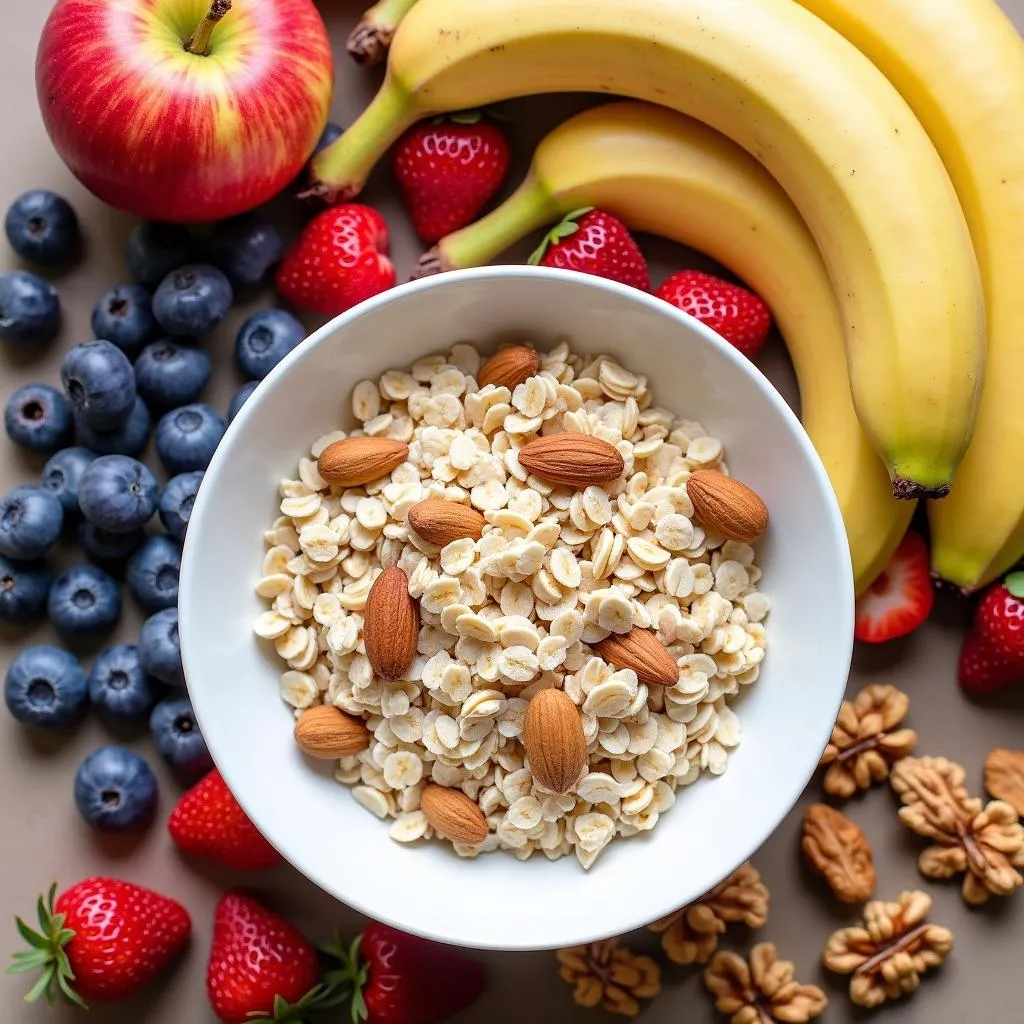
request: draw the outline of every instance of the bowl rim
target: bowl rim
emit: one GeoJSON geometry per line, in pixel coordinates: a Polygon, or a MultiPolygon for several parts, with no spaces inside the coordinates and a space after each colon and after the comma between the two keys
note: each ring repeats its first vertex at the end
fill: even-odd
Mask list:
{"type": "MultiPolygon", "coordinates": [[[[787,426],[804,455],[827,516],[828,532],[848,567],[831,596],[843,633],[842,653],[837,655],[836,672],[848,680],[853,655],[855,598],[853,573],[842,512],[827,472],[795,412],[767,376],[752,362],[716,332],[691,315],[652,294],[612,280],[572,270],[524,265],[499,264],[450,271],[403,283],[357,304],[315,330],[276,365],[237,413],[224,437],[241,433],[259,405],[259,392],[265,382],[283,378],[315,349],[351,324],[394,300],[468,281],[486,281],[494,279],[544,279],[587,286],[614,295],[685,325],[751,378],[787,426]]],[[[254,825],[290,866],[328,895],[366,917],[421,937],[466,948],[500,951],[532,951],[593,942],[645,927],[650,921],[628,919],[610,931],[565,922],[576,930],[543,945],[512,939],[474,940],[447,928],[440,918],[432,928],[419,927],[379,913],[359,891],[344,892],[334,879],[311,867],[301,855],[294,857],[265,830],[261,804],[244,795],[244,780],[234,773],[217,740],[207,743],[215,766],[254,825]]],[[[201,586],[198,531],[190,528],[184,538],[179,585],[179,640],[187,691],[203,736],[203,698],[197,699],[188,678],[199,659],[186,639],[193,633],[190,608],[196,603],[180,599],[201,586]]],[[[743,856],[720,873],[723,881],[768,841],[795,807],[817,768],[829,736],[825,734],[811,759],[811,747],[801,771],[794,771],[786,788],[786,811],[763,834],[761,829],[752,832],[743,856]]],[[[207,514],[209,489],[199,486],[189,524],[201,522],[207,514]]],[[[205,472],[211,478],[228,455],[223,438],[205,472]]],[[[846,685],[836,693],[835,710],[838,714],[846,685]]]]}

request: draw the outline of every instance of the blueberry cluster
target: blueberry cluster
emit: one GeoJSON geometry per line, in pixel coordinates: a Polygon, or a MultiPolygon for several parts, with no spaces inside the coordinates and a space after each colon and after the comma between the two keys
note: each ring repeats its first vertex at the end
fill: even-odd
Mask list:
{"type": "MultiPolygon", "coordinates": [[[[90,323],[93,338],[68,347],[60,364],[59,385],[35,383],[17,389],[4,407],[4,427],[12,443],[48,457],[38,483],[17,487],[0,497],[0,622],[28,626],[46,616],[71,649],[44,644],[24,647],[6,672],[4,698],[11,715],[29,727],[54,730],[72,729],[91,707],[110,720],[147,722],[159,752],[171,766],[192,777],[213,767],[184,688],[178,633],[177,596],[182,544],[203,475],[230,422],[260,382],[306,335],[301,322],[280,308],[249,315],[236,334],[235,359],[248,382],[233,396],[225,417],[201,399],[212,373],[211,357],[199,342],[225,320],[239,291],[261,283],[283,254],[282,236],[263,216],[251,214],[217,225],[203,244],[182,226],[140,222],[131,233],[124,253],[131,282],[110,287],[95,304],[90,323]],[[147,617],[137,643],[105,647],[86,670],[76,653],[83,641],[100,645],[122,616],[122,584],[147,617]],[[48,566],[47,557],[62,538],[76,539],[85,559],[60,573],[48,566]],[[140,460],[151,439],[165,484],[140,460]]],[[[83,247],[79,220],[67,200],[49,191],[38,190],[22,194],[7,211],[4,226],[11,248],[33,268],[0,275],[0,343],[29,352],[52,344],[63,327],[60,297],[49,276],[75,262],[83,247]]],[[[150,821],[158,798],[155,774],[142,758],[121,746],[104,746],[83,761],[75,779],[74,798],[86,821],[103,830],[134,829],[150,821]]]]}

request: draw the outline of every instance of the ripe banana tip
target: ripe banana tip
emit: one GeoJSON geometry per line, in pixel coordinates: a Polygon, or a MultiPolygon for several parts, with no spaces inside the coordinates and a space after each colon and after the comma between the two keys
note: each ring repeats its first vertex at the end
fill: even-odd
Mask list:
{"type": "Polygon", "coordinates": [[[441,273],[451,268],[447,266],[444,259],[439,246],[434,246],[419,258],[415,268],[410,275],[409,281],[416,280],[441,273]]]}
{"type": "Polygon", "coordinates": [[[893,497],[899,500],[940,499],[946,497],[950,490],[950,485],[946,483],[931,487],[906,478],[894,477],[892,487],[893,497]]]}
{"type": "Polygon", "coordinates": [[[364,15],[363,19],[353,28],[348,37],[346,45],[347,51],[356,63],[365,67],[377,66],[385,57],[393,35],[394,27],[379,25],[364,15]]]}

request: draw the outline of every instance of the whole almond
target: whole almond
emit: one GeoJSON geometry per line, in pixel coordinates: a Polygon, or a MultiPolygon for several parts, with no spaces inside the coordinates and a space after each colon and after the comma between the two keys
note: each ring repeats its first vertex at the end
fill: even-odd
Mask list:
{"type": "Polygon", "coordinates": [[[461,791],[429,783],[424,789],[420,798],[420,806],[431,826],[439,833],[453,841],[469,845],[477,845],[488,836],[488,826],[484,815],[477,804],[461,791]]]}
{"type": "Polygon", "coordinates": [[[520,465],[530,473],[547,482],[578,488],[616,480],[624,470],[623,456],[607,441],[585,434],[564,432],[535,438],[521,448],[518,454],[520,465]]]}
{"type": "Polygon", "coordinates": [[[696,517],[701,525],[728,539],[751,544],[766,531],[769,520],[769,513],[763,501],[752,489],[739,481],[716,471],[701,470],[691,474],[686,483],[687,492],[694,507],[696,517]]]}
{"type": "Polygon", "coordinates": [[[537,692],[528,705],[524,723],[523,742],[534,778],[553,793],[566,793],[576,785],[586,761],[586,742],[578,708],[564,691],[548,688],[537,692]]]}
{"type": "Polygon", "coordinates": [[[469,505],[438,498],[421,501],[412,506],[408,513],[408,524],[423,540],[442,547],[456,540],[466,538],[479,539],[485,524],[484,516],[469,505]]]}
{"type": "Polygon", "coordinates": [[[317,462],[317,469],[324,480],[331,484],[343,486],[358,486],[378,479],[389,473],[407,459],[409,448],[404,442],[388,438],[367,436],[344,439],[334,442],[322,451],[317,462]]]}
{"type": "Polygon", "coordinates": [[[478,385],[481,389],[488,385],[499,387],[504,386],[512,390],[525,380],[539,372],[541,364],[540,355],[528,346],[512,345],[500,350],[484,362],[476,376],[478,385]]]}
{"type": "Polygon", "coordinates": [[[611,634],[593,646],[600,657],[617,668],[634,670],[639,681],[651,685],[674,686],[679,678],[679,670],[670,653],[649,630],[634,626],[627,634],[611,634]]]}
{"type": "Polygon", "coordinates": [[[363,636],[366,655],[376,674],[386,679],[400,679],[408,668],[416,652],[420,626],[419,604],[409,593],[407,575],[399,566],[392,566],[378,576],[368,592],[364,614],[364,627],[363,636]]]}
{"type": "Polygon", "coordinates": [[[319,705],[304,710],[295,725],[294,736],[296,743],[303,752],[314,758],[333,759],[358,754],[369,745],[371,735],[364,722],[349,715],[332,705],[319,705]]]}

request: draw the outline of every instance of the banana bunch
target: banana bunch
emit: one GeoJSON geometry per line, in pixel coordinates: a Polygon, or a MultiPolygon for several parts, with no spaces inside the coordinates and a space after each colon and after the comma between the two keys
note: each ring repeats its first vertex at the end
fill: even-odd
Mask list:
{"type": "Polygon", "coordinates": [[[709,127],[664,107],[624,100],[594,107],[558,126],[538,144],[526,179],[502,204],[478,222],[446,237],[421,262],[420,274],[486,264],[520,238],[578,208],[592,205],[616,214],[632,229],[658,234],[711,255],[751,285],[767,302],[785,338],[798,380],[804,425],[828,472],[842,510],[850,544],[857,591],[865,589],[883,569],[905,533],[916,503],[894,499],[886,470],[859,423],[851,399],[840,313],[819,250],[797,211],[774,179],[749,154],[709,127]]]}
{"type": "Polygon", "coordinates": [[[844,37],[791,0],[425,0],[418,0],[393,35],[384,83],[368,107],[334,146],[322,151],[312,166],[320,194],[338,198],[356,195],[374,164],[409,125],[424,116],[541,92],[580,91],[612,93],[666,105],[714,127],[755,156],[780,183],[803,216],[823,255],[842,317],[853,400],[861,423],[889,470],[895,495],[908,498],[944,495],[970,438],[979,397],[984,355],[984,314],[978,269],[962,209],[936,150],[905,101],[880,71],[844,37]]]}

